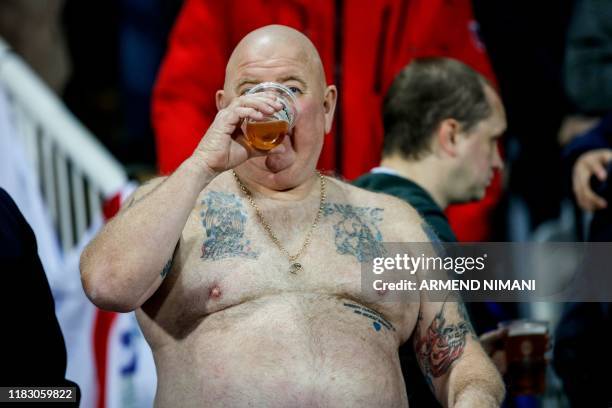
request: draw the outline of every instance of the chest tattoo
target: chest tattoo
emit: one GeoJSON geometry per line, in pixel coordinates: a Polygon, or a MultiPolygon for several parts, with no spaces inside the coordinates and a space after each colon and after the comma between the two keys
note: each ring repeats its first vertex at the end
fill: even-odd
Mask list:
{"type": "Polygon", "coordinates": [[[364,262],[377,257],[383,256],[386,252],[382,244],[383,238],[378,226],[383,221],[383,208],[358,207],[346,204],[327,203],[324,209],[324,217],[337,217],[337,221],[333,226],[336,249],[339,254],[355,256],[359,262],[364,262]]]}
{"type": "Polygon", "coordinates": [[[255,259],[260,255],[251,247],[251,242],[245,237],[245,229],[247,218],[247,214],[240,199],[234,194],[230,193],[212,191],[205,196],[202,202],[203,208],[201,212],[202,222],[205,232],[205,238],[202,247],[201,259],[208,260],[217,260],[240,257],[255,259]]]}

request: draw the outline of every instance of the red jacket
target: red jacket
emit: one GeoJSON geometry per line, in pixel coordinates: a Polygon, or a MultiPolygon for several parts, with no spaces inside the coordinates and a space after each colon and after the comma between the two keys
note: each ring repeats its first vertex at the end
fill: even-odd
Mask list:
{"type": "MultiPolygon", "coordinates": [[[[385,93],[397,73],[414,57],[431,56],[448,56],[464,61],[494,82],[494,76],[484,49],[477,39],[470,0],[223,0],[186,0],[170,39],[169,50],[162,66],[154,92],[153,105],[153,125],[156,133],[159,167],[162,173],[170,172],[192,153],[216,113],[214,98],[215,91],[223,86],[225,65],[233,48],[244,35],[259,27],[270,24],[281,24],[297,28],[311,39],[321,55],[328,83],[336,84],[340,92],[334,129],[327,138],[319,164],[320,169],[334,170],[350,180],[368,171],[379,163],[383,133],[381,106],[385,93]]],[[[464,227],[453,222],[457,217],[451,216],[451,222],[460,239],[478,240],[486,237],[488,213],[496,201],[498,193],[477,204],[470,204],[461,214],[476,214],[477,220],[465,219],[469,224],[464,227]]]]}

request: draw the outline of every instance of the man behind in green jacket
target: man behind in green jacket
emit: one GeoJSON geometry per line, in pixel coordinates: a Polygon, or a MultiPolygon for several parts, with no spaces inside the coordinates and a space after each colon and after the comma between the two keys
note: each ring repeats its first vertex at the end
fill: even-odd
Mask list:
{"type": "MultiPolygon", "coordinates": [[[[419,212],[442,242],[457,242],[443,210],[451,203],[462,203],[482,199],[495,171],[504,168],[498,149],[498,141],[506,128],[505,112],[500,98],[486,79],[465,64],[449,58],[417,58],[401,71],[387,93],[383,108],[383,115],[385,132],[381,165],[354,181],[354,185],[373,191],[386,193],[407,201],[419,212]]],[[[439,406],[422,379],[412,351],[404,347],[400,347],[400,360],[411,406],[439,406]]],[[[466,304],[474,318],[477,332],[482,332],[484,324],[479,324],[483,314],[488,315],[485,305],[466,304]]],[[[483,345],[490,355],[494,353],[493,345],[502,333],[495,331],[486,333],[483,345]]]]}
{"type": "Polygon", "coordinates": [[[415,60],[401,71],[388,91],[383,108],[383,115],[385,131],[381,167],[375,168],[355,181],[355,185],[369,190],[386,193],[405,200],[415,207],[430,225],[441,241],[450,242],[457,241],[443,212],[450,203],[462,203],[482,199],[495,171],[504,168],[498,149],[498,141],[506,129],[505,111],[498,95],[486,79],[465,64],[449,58],[422,58],[415,60]]]}

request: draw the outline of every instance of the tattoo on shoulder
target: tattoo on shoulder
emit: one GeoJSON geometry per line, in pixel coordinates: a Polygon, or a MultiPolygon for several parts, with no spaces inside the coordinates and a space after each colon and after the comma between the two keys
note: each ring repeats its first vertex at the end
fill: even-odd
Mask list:
{"type": "Polygon", "coordinates": [[[437,257],[442,258],[447,257],[447,252],[444,244],[436,233],[430,225],[425,222],[422,222],[421,227],[424,233],[427,237],[431,244],[431,248],[435,253],[437,257]]]}
{"type": "Polygon", "coordinates": [[[372,326],[375,331],[379,332],[383,327],[388,331],[396,331],[395,327],[383,316],[378,312],[374,310],[357,304],[349,303],[343,303],[343,305],[353,311],[353,313],[360,315],[372,320],[372,326]]]}
{"type": "Polygon", "coordinates": [[[424,222],[420,225],[423,231],[429,240],[434,243],[440,243],[441,241],[437,234],[436,233],[430,225],[424,222]]]}
{"type": "Polygon", "coordinates": [[[202,223],[205,230],[205,239],[203,243],[201,259],[208,260],[218,260],[237,257],[242,257],[254,259],[260,255],[252,249],[250,240],[246,239],[245,232],[247,214],[240,199],[233,193],[211,191],[202,199],[203,209],[201,213],[202,223]]]}
{"type": "Polygon", "coordinates": [[[418,316],[417,327],[414,338],[414,346],[417,357],[428,382],[431,387],[433,378],[437,378],[446,374],[450,368],[452,364],[462,356],[467,342],[466,335],[474,336],[470,322],[463,317],[468,315],[462,309],[462,303],[457,304],[459,319],[456,323],[448,323],[445,308],[447,304],[446,301],[440,310],[435,316],[431,323],[427,328],[425,333],[422,333],[421,327],[423,318],[421,311],[418,316]]]}
{"type": "Polygon", "coordinates": [[[338,222],[334,224],[335,243],[338,254],[346,255],[353,255],[361,262],[369,261],[377,257],[383,256],[386,252],[382,244],[383,238],[378,226],[382,222],[384,209],[380,208],[362,207],[358,207],[346,204],[327,203],[324,208],[323,215],[327,217],[336,216],[340,216],[338,222]]]}

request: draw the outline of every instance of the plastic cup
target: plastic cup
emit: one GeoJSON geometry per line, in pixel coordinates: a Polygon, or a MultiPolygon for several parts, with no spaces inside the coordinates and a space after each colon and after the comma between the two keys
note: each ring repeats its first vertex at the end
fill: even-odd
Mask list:
{"type": "Polygon", "coordinates": [[[547,360],[545,355],[549,349],[549,335],[548,322],[525,319],[519,319],[498,324],[507,330],[507,336],[504,343],[507,363],[507,372],[505,378],[510,394],[515,395],[534,395],[543,394],[546,390],[546,378],[547,360]]]}
{"type": "Polygon", "coordinates": [[[259,120],[254,120],[249,118],[244,120],[242,126],[242,130],[248,143],[253,147],[260,150],[267,151],[272,149],[282,143],[286,134],[293,128],[297,117],[296,99],[292,91],[284,85],[272,82],[265,82],[257,85],[248,91],[247,94],[254,94],[260,92],[274,93],[278,101],[283,105],[282,109],[270,115],[265,116],[259,120]]]}

